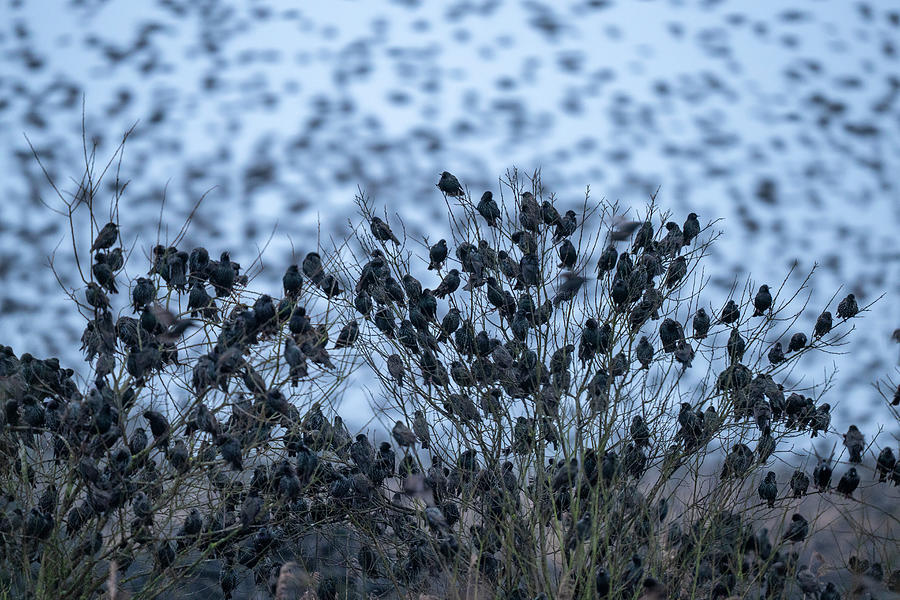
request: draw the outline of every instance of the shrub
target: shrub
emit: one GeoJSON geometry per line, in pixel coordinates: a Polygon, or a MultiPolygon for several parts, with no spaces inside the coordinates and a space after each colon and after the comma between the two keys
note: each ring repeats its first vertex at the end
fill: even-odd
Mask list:
{"type": "MultiPolygon", "coordinates": [[[[252,585],[283,597],[412,596],[526,598],[720,597],[760,593],[774,599],[795,590],[831,592],[798,559],[824,513],[798,509],[805,495],[858,498],[852,477],[829,455],[814,470],[790,455],[805,435],[833,437],[828,404],[782,384],[807,354],[836,349],[863,308],[822,313],[813,332],[795,330],[806,303],[783,283],[758,296],[750,282],[711,305],[701,264],[718,234],[692,216],[681,228],[652,199],[636,221],[613,203],[586,199],[579,210],[559,213],[536,179],[509,174],[495,201],[488,192],[476,204],[454,177],[445,172],[438,186],[447,202],[450,242],[444,247],[426,239],[419,249],[360,196],[362,221],[330,255],[317,248],[285,271],[282,298],[250,291],[260,260],[243,269],[224,251],[216,261],[204,248],[179,249],[181,235],[151,248],[147,276],[128,275],[129,257],[116,223],[97,221],[97,192],[106,173],[90,167],[63,212],[73,224],[79,210],[91,214],[91,238],[71,235],[75,257],[90,257],[91,268],[78,268],[85,287],[70,293],[87,323],[82,340],[90,375],[79,384],[74,370],[3,347],[0,368],[2,484],[0,570],[6,594],[18,597],[164,596],[179,591],[209,594],[210,576],[227,597],[247,596],[252,585]],[[352,434],[335,410],[352,373],[362,365],[392,437],[374,445],[366,433],[352,434]],[[790,481],[766,473],[781,455],[800,468],[790,481]],[[821,473],[833,468],[836,488],[821,473]],[[775,342],[793,339],[778,353],[775,342]]],[[[900,471],[881,453],[875,464],[882,473],[861,486],[877,493],[900,481],[900,471]]],[[[865,440],[851,431],[844,438],[851,461],[871,463],[865,440]]],[[[887,549],[896,539],[889,529],[879,537],[887,549]]],[[[121,188],[117,184],[110,214],[117,214],[121,188]]],[[[882,555],[888,573],[897,552],[882,555]]]]}

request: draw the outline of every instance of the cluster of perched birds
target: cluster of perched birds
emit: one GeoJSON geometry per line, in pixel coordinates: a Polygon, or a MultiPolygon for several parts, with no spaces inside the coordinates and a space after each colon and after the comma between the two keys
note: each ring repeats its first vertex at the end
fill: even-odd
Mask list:
{"type": "MultiPolygon", "coordinates": [[[[800,565],[798,552],[775,549],[767,531],[724,509],[690,525],[669,518],[669,501],[662,497],[653,508],[637,485],[652,467],[665,479],[705,449],[725,427],[751,423],[760,431],[755,449],[738,442],[724,458],[720,479],[744,481],[769,461],[784,433],[830,434],[830,407],[776,384],[773,374],[860,311],[852,294],[838,304],[837,321],[825,310],[810,335],[794,333],[786,351],[776,342],[768,352],[769,367],[754,370],[742,363],[749,347],[738,326],[777,310],[772,293],[764,284],[747,307],[731,298],[717,315],[700,308],[691,317],[692,336],[666,307],[688,277],[702,228],[696,213],[657,232],[651,220],[615,222],[590,277],[573,239],[579,227],[579,216],[522,191],[510,213],[487,190],[476,205],[479,238],[458,243],[453,253],[444,239],[429,247],[427,271],[438,274],[434,289],[423,286],[396,257],[402,243],[385,220],[372,216],[367,225],[375,243],[354,282],[343,281],[315,251],[284,272],[280,300],[262,293],[249,306],[241,302],[248,277],[226,251],[215,261],[204,248],[154,247],[148,274],[133,281],[125,313],[113,320],[113,303],[124,264],[116,223],[101,227],[91,247],[93,280],[83,289],[88,318],[81,347],[93,368],[93,380],[84,391],[57,359],[40,360],[4,346],[0,358],[0,449],[4,463],[25,487],[0,499],[0,569],[40,561],[49,544],[61,544],[81,557],[115,562],[125,576],[135,562],[151,560],[159,572],[176,578],[187,554],[222,561],[220,588],[229,599],[250,571],[257,586],[272,587],[287,554],[299,552],[304,536],[340,525],[353,529],[355,560],[345,565],[358,589],[382,594],[396,584],[419,590],[449,565],[470,565],[507,598],[527,598],[522,582],[544,559],[510,551],[509,534],[527,549],[535,533],[516,530],[528,523],[559,524],[566,561],[586,556],[575,586],[610,598],[657,592],[675,584],[672,573],[650,572],[649,539],[658,533],[682,560],[701,565],[687,576],[717,599],[736,594],[741,574],[760,573],[767,598],[778,597],[791,578],[826,600],[839,597],[834,585],[822,586],[800,565]],[[730,333],[714,393],[724,411],[683,402],[669,422],[634,414],[620,439],[594,448],[584,435],[590,420],[567,427],[564,416],[574,397],[584,398],[593,416],[608,414],[626,377],[675,363],[679,378],[719,327],[730,333]],[[362,335],[383,353],[388,388],[416,405],[411,418],[396,420],[389,440],[375,445],[365,433],[352,435],[340,415],[326,416],[320,401],[298,409],[292,388],[339,370],[330,353],[352,349],[362,335]],[[184,413],[145,406],[155,382],[183,371],[191,398],[184,413]],[[596,308],[568,340],[553,334],[554,319],[569,319],[593,277],[597,279],[596,308]],[[329,324],[308,313],[303,299],[310,293],[355,310],[359,318],[329,324]],[[209,489],[207,504],[186,501],[181,523],[161,522],[162,507],[198,481],[209,489]],[[477,443],[451,443],[437,432],[452,427],[478,437],[490,425],[489,452],[477,443]],[[544,452],[570,448],[574,439],[577,451],[548,459],[544,452]],[[191,339],[191,330],[203,326],[205,341],[191,339]],[[116,515],[127,517],[114,535],[116,515]]],[[[806,495],[811,483],[820,493],[832,490],[833,456],[819,462],[810,478],[802,469],[793,473],[788,493],[780,494],[774,471],[760,482],[757,493],[770,509],[806,495]]],[[[850,465],[833,490],[850,498],[862,481],[857,468],[869,452],[862,433],[853,425],[843,437],[850,465]]],[[[890,446],[875,459],[876,479],[900,486],[900,467],[890,446]]],[[[812,530],[808,519],[796,513],[781,537],[782,545],[803,542],[812,530]]],[[[445,171],[436,186],[443,194],[465,201],[467,194],[457,178],[445,171]]],[[[316,586],[319,597],[337,597],[347,579],[325,577],[316,586]]]]}

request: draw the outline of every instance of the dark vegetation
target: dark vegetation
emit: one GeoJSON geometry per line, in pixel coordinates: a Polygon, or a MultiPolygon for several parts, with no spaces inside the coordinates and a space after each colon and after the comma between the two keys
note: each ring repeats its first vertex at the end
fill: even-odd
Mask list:
{"type": "MultiPolygon", "coordinates": [[[[581,210],[559,214],[537,179],[512,175],[476,202],[449,172],[439,179],[452,235],[448,240],[408,240],[397,217],[375,214],[368,198],[358,198],[362,219],[343,242],[312,250],[285,271],[281,298],[252,291],[261,256],[247,266],[234,262],[238,252],[179,246],[182,235],[153,247],[130,249],[116,223],[124,186],[119,185],[107,215],[97,195],[114,170],[89,167],[72,197],[59,193],[70,223],[78,210],[92,214],[90,236],[71,230],[84,286],[68,292],[86,322],[81,348],[89,365],[84,380],[53,358],[41,359],[3,347],[0,359],[0,533],[0,593],[12,598],[170,597],[191,592],[225,597],[334,598],[403,597],[478,598],[676,598],[877,596],[900,587],[897,524],[899,471],[892,443],[880,444],[853,427],[843,436],[831,428],[826,386],[784,387],[810,353],[836,351],[864,311],[851,295],[828,306],[806,306],[803,287],[736,285],[728,298],[707,296],[702,264],[717,234],[703,217],[667,215],[652,197],[642,215],[619,215],[616,204],[586,198],[581,210]],[[353,373],[367,377],[385,427],[353,433],[335,410],[353,373]],[[842,515],[864,505],[867,518],[851,520],[859,542],[846,562],[812,545],[842,515]],[[830,451],[819,457],[805,451],[809,436],[827,439],[830,451]],[[819,315],[810,332],[795,326],[806,310],[819,315]]],[[[886,381],[880,389],[896,418],[900,389],[886,381]]]]}

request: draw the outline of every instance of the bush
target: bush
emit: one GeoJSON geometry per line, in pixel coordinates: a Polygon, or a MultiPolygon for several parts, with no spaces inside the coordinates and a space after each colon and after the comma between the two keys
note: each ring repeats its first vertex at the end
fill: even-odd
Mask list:
{"type": "MultiPolygon", "coordinates": [[[[421,592],[444,597],[548,598],[721,597],[757,593],[773,599],[797,590],[827,594],[825,571],[800,565],[800,553],[827,518],[821,503],[809,513],[809,495],[843,506],[900,484],[900,472],[885,449],[879,452],[873,477],[861,471],[874,452],[858,431],[844,435],[850,469],[829,456],[811,466],[792,454],[805,436],[833,438],[828,404],[781,385],[808,353],[833,351],[865,308],[844,300],[832,315],[824,308],[813,332],[794,331],[805,306],[801,292],[781,285],[759,294],[750,284],[710,306],[701,264],[717,234],[693,215],[680,227],[651,200],[643,216],[633,221],[613,203],[590,201],[560,215],[538,180],[509,173],[496,201],[487,192],[477,204],[449,173],[438,183],[448,208],[450,244],[424,239],[421,251],[374,214],[370,200],[359,197],[362,220],[329,256],[318,248],[284,273],[282,298],[249,291],[260,261],[242,269],[225,251],[216,260],[203,248],[179,249],[179,239],[152,247],[147,276],[128,276],[126,247],[115,223],[97,221],[96,195],[105,174],[90,167],[64,213],[74,224],[78,210],[91,214],[91,239],[82,241],[72,226],[74,256],[91,258],[91,268],[79,270],[85,286],[70,295],[87,321],[82,343],[91,374],[80,386],[74,370],[3,347],[0,369],[2,486],[0,565],[6,594],[16,597],[166,596],[180,592],[248,596],[252,587],[287,597],[414,597],[421,592]],[[365,433],[352,434],[334,409],[356,367],[361,367],[392,436],[374,444],[365,433]],[[798,469],[788,480],[769,469],[782,456],[798,469]]],[[[895,492],[878,536],[858,522],[869,558],[853,556],[852,569],[871,573],[877,563],[889,585],[896,586],[895,492]]],[[[118,185],[110,213],[116,215],[122,191],[118,185]]]]}

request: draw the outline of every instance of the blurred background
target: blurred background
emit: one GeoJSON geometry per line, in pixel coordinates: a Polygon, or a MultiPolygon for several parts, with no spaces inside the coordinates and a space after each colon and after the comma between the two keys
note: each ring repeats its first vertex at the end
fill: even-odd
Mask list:
{"type": "MultiPolygon", "coordinates": [[[[214,256],[227,248],[241,264],[250,264],[271,234],[255,289],[278,294],[283,269],[309,251],[346,235],[359,188],[378,206],[403,217],[409,235],[437,238],[447,229],[444,200],[434,185],[443,169],[455,173],[477,198],[485,188],[499,192],[498,179],[510,168],[538,171],[560,209],[581,207],[586,191],[641,211],[653,191],[679,224],[692,210],[725,233],[705,265],[712,280],[705,299],[718,311],[736,280],[777,285],[794,266],[794,287],[818,263],[811,290],[812,318],[852,291],[863,306],[883,294],[839,353],[810,366],[809,378],[821,381],[829,368],[839,371],[828,394],[839,430],[853,421],[872,434],[886,411],[871,383],[897,371],[898,347],[889,337],[900,324],[900,63],[900,1],[619,1],[348,1],[306,3],[263,1],[1,0],[0,26],[0,339],[18,352],[61,356],[64,364],[78,367],[82,323],[48,265],[52,254],[63,284],[73,289],[67,220],[50,210],[61,207],[28,143],[63,193],[74,191],[92,147],[102,168],[131,127],[118,179],[129,182],[119,215],[134,267],[142,269],[153,243],[174,239],[197,201],[206,194],[181,246],[206,245],[214,256]]],[[[113,196],[114,176],[107,177],[101,215],[113,196]]]]}

